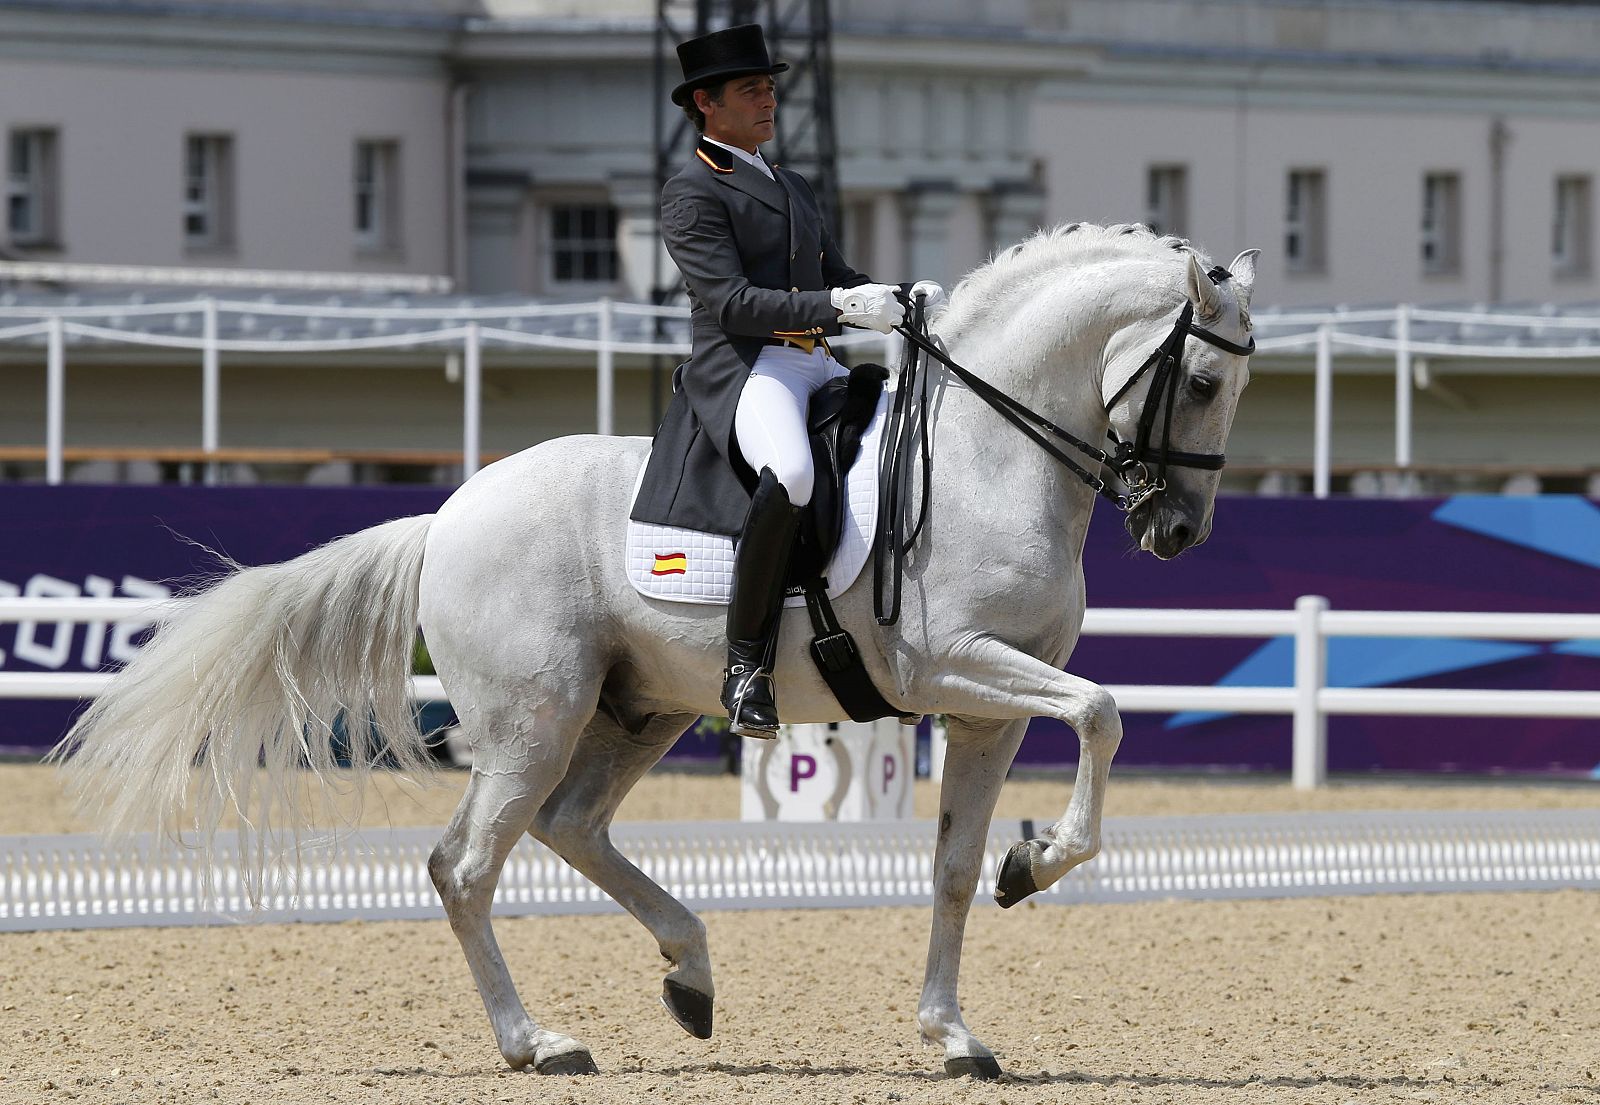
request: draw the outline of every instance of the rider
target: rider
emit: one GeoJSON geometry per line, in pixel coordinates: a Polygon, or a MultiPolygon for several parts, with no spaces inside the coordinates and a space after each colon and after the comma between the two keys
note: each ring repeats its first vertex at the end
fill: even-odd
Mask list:
{"type": "MultiPolygon", "coordinates": [[[[728,658],[721,698],[736,734],[771,738],[778,726],[771,674],[789,552],[803,507],[812,498],[813,470],[805,419],[810,398],[828,380],[849,371],[833,358],[824,339],[847,324],[887,333],[904,318],[897,286],[876,283],[847,264],[823,221],[811,188],[800,175],[767,162],[757,147],[774,137],[775,75],[788,67],[771,61],[760,25],[747,23],[686,41],[677,48],[684,78],[671,95],[702,135],[690,161],[662,190],[662,237],[687,286],[691,305],[692,356],[674,375],[674,395],[658,433],[632,517],[734,536],[733,586],[727,616],[728,658]]],[[[936,308],[945,298],[939,285],[925,280],[910,289],[936,308]]]]}

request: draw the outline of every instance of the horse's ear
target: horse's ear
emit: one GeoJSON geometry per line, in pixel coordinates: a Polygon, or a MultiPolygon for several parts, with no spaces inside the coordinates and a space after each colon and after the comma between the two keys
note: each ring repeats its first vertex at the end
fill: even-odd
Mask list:
{"type": "Polygon", "coordinates": [[[1261,251],[1257,249],[1247,249],[1239,254],[1229,267],[1231,272],[1237,298],[1241,308],[1246,308],[1250,303],[1256,271],[1256,260],[1261,251]]]}
{"type": "Polygon", "coordinates": [[[1214,320],[1220,317],[1223,309],[1223,300],[1216,286],[1200,265],[1194,253],[1188,253],[1187,258],[1188,262],[1187,281],[1187,294],[1190,301],[1194,304],[1197,317],[1201,319],[1214,320]]]}

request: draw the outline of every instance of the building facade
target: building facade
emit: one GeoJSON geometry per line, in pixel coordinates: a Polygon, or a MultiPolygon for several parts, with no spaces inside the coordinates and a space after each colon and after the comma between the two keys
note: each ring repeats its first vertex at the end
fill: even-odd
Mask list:
{"type": "MultiPolygon", "coordinates": [[[[1594,185],[1600,162],[1600,10],[1585,4],[1482,4],[1428,0],[1075,0],[1071,3],[839,0],[834,45],[845,237],[860,266],[890,279],[930,276],[948,281],[1046,221],[1150,222],[1230,254],[1249,244],[1263,249],[1261,283],[1271,303],[1579,301],[1596,298],[1594,185]]],[[[7,1],[0,5],[0,124],[6,135],[7,217],[1,246],[11,258],[446,274],[464,291],[562,297],[646,294],[655,262],[652,63],[654,3],[638,0],[579,5],[565,0],[327,0],[315,6],[167,4],[157,19],[148,6],[7,1]]]]}
{"type": "MultiPolygon", "coordinates": [[[[844,243],[854,265],[882,280],[957,279],[996,249],[1056,221],[1147,222],[1205,245],[1221,260],[1258,246],[1257,308],[1345,304],[1579,304],[1598,300],[1594,207],[1600,144],[1600,6],[1384,0],[835,0],[833,49],[844,243]]],[[[654,3],[647,0],[334,0],[130,3],[0,0],[0,131],[5,132],[6,212],[0,248],[4,258],[288,270],[446,275],[471,296],[641,300],[670,269],[655,235],[654,116],[666,89],[653,87],[654,3]]],[[[329,356],[300,367],[342,400],[295,425],[284,369],[270,358],[232,358],[227,379],[248,444],[303,444],[315,438],[439,448],[455,439],[457,382],[432,354],[386,358],[381,421],[361,417],[377,366],[329,356]]],[[[1594,385],[1595,364],[1436,364],[1417,392],[1418,459],[1512,463],[1535,447],[1540,465],[1595,465],[1580,431],[1525,435],[1528,425],[1561,425],[1594,385]],[[1515,425],[1498,426],[1487,412],[1516,409],[1515,425]]],[[[168,356],[84,349],[68,382],[68,440],[108,444],[193,438],[191,364],[168,356]],[[129,407],[114,382],[123,366],[140,365],[144,404],[129,407]]],[[[485,447],[498,452],[571,430],[593,387],[588,360],[500,357],[488,388],[485,447]]],[[[1291,471],[1309,452],[1309,356],[1259,354],[1231,454],[1291,471]]],[[[1387,362],[1341,358],[1335,430],[1357,458],[1384,459],[1393,402],[1387,362]]],[[[12,403],[0,416],[0,444],[38,441],[45,400],[37,350],[0,347],[12,403]]],[[[621,360],[617,428],[648,433],[656,405],[642,359],[621,360]]]]}
{"type": "Polygon", "coordinates": [[[330,9],[325,18],[308,19],[243,4],[228,9],[67,3],[0,5],[0,130],[5,136],[6,219],[0,230],[0,248],[7,259],[122,264],[297,270],[448,273],[452,266],[451,80],[448,50],[457,20],[330,9]]]}

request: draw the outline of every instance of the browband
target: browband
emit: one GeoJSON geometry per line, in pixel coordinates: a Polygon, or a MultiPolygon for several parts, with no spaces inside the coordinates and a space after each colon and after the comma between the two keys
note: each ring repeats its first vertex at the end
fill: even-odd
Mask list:
{"type": "Polygon", "coordinates": [[[1187,328],[1189,333],[1217,348],[1238,356],[1251,356],[1256,348],[1255,338],[1251,335],[1248,346],[1237,344],[1191,322],[1187,328]]]}

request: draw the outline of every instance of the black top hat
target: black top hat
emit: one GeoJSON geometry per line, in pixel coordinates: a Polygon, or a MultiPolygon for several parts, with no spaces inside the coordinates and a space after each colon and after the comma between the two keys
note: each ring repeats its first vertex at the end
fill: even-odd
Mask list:
{"type": "Polygon", "coordinates": [[[735,77],[753,74],[774,74],[787,70],[788,65],[782,62],[772,63],[760,24],[745,24],[731,27],[683,42],[676,47],[685,80],[671,92],[672,102],[682,108],[692,101],[692,93],[695,89],[719,83],[735,77]]]}

